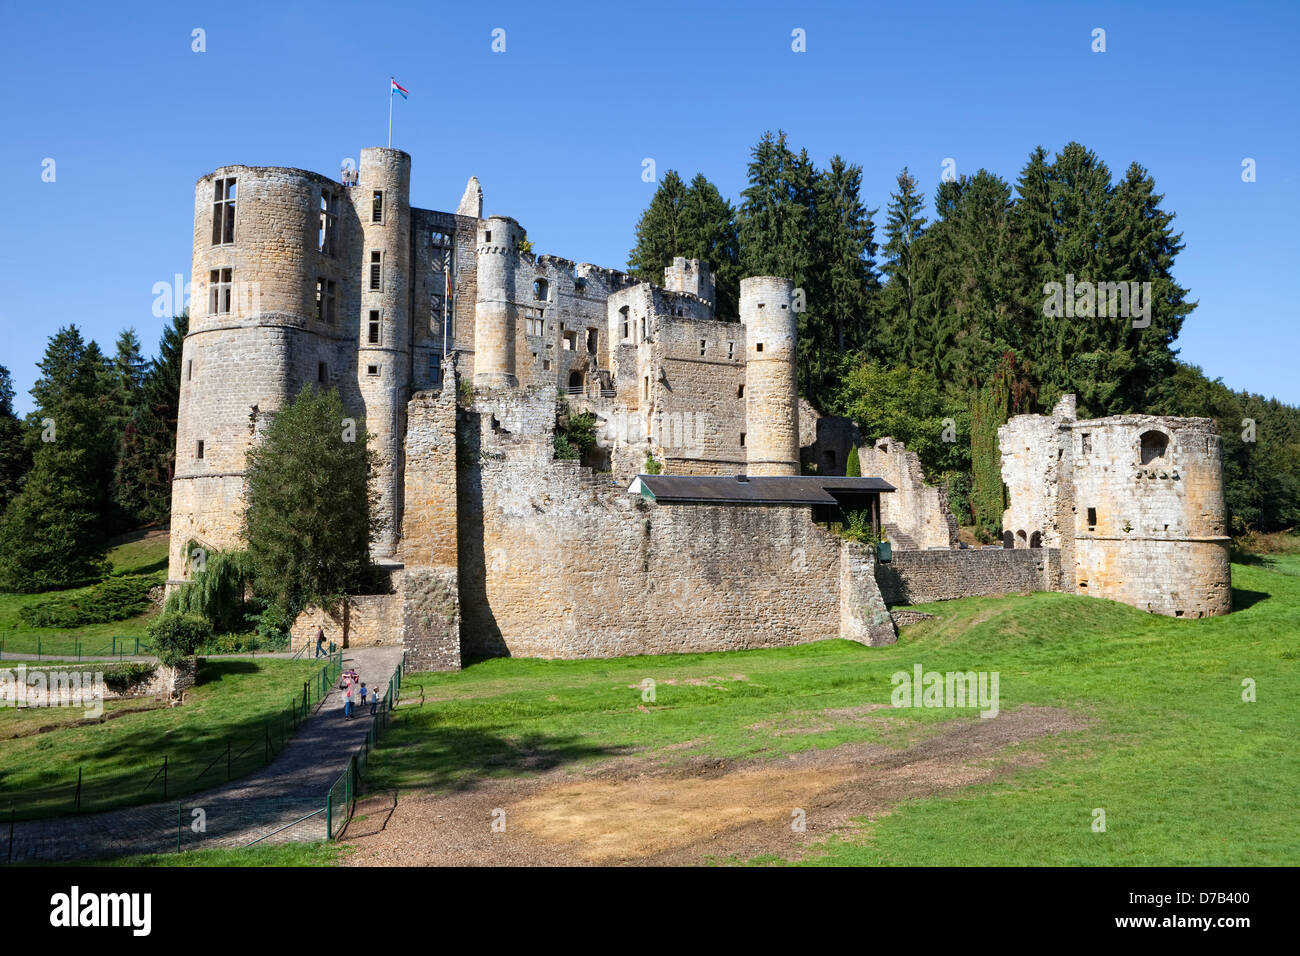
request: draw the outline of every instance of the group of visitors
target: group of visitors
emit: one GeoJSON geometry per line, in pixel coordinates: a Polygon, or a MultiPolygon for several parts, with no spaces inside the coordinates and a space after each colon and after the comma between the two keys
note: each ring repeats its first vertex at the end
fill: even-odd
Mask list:
{"type": "Polygon", "coordinates": [[[340,686],[344,695],[344,711],[345,719],[353,719],[354,700],[359,697],[361,707],[365,707],[369,700],[369,715],[376,714],[380,701],[378,692],[372,693],[364,682],[360,680],[358,673],[354,668],[342,673],[340,686]]]}
{"type": "MultiPolygon", "coordinates": [[[[354,701],[359,697],[361,707],[365,707],[369,700],[369,715],[376,715],[380,702],[380,698],[377,692],[372,693],[360,678],[354,666],[341,674],[339,689],[344,693],[344,715],[347,720],[353,719],[354,701]]],[[[323,647],[325,640],[323,626],[318,626],[316,638],[317,657],[323,656],[323,647]]]]}

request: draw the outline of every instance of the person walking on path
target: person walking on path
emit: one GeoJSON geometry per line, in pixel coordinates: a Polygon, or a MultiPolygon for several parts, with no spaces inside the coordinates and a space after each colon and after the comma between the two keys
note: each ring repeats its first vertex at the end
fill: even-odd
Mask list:
{"type": "Polygon", "coordinates": [[[345,719],[349,720],[353,718],[353,688],[350,680],[344,692],[345,704],[345,719]]]}
{"type": "Polygon", "coordinates": [[[325,639],[325,635],[322,626],[318,625],[316,637],[316,657],[317,659],[324,655],[323,647],[325,639]]]}

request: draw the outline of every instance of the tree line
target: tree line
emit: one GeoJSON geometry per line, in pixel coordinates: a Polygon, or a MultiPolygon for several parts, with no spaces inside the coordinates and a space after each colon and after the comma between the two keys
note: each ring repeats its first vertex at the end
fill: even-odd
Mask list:
{"type": "Polygon", "coordinates": [[[657,282],[675,254],[707,260],[716,275],[719,318],[735,319],[741,277],[766,274],[789,277],[802,292],[797,362],[800,392],[824,413],[850,415],[874,438],[890,433],[918,452],[930,480],[944,484],[960,521],[995,535],[1005,506],[995,431],[1012,414],[1049,411],[1063,393],[1076,393],[1080,418],[1139,413],[1215,417],[1223,434],[1226,495],[1234,531],[1292,528],[1300,517],[1300,409],[1231,388],[1179,360],[1173,343],[1196,304],[1174,276],[1174,261],[1184,245],[1149,171],[1132,162],[1118,178],[1094,152],[1074,141],[1053,156],[1041,146],[1032,149],[1014,184],[987,170],[941,178],[930,209],[916,177],[904,167],[890,189],[878,239],[876,209],[862,198],[862,169],[837,154],[821,169],[782,132],[767,132],[750,151],[746,186],[735,206],[699,173],[687,185],[675,170],[667,173],[637,225],[628,267],[636,277],[657,282]]]}

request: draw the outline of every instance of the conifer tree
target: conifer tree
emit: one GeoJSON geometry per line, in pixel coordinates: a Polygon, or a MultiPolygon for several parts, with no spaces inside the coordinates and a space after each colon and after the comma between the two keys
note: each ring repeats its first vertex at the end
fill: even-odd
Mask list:
{"type": "Polygon", "coordinates": [[[665,269],[677,255],[681,255],[687,237],[684,214],[687,198],[687,188],[676,171],[668,169],[636,227],[637,243],[629,254],[628,266],[630,275],[643,281],[662,285],[665,269]]]}
{"type": "Polygon", "coordinates": [[[10,371],[0,365],[0,518],[4,513],[8,504],[17,494],[31,465],[31,450],[25,438],[23,426],[13,410],[14,391],[10,371]]]}
{"type": "Polygon", "coordinates": [[[28,592],[75,586],[97,578],[108,569],[102,558],[108,483],[115,450],[110,418],[112,411],[108,364],[95,343],[86,343],[75,325],[60,329],[51,339],[40,365],[42,375],[31,391],[38,408],[30,418],[29,434],[37,436],[32,467],[19,493],[10,502],[0,522],[0,590],[28,592]]]}

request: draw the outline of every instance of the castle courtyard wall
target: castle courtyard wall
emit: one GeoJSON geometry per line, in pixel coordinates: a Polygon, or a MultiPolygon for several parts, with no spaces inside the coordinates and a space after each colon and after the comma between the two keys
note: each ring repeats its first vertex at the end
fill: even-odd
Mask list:
{"type": "Polygon", "coordinates": [[[626,493],[625,487],[569,461],[552,460],[549,434],[509,428],[543,420],[541,409],[555,400],[541,391],[481,395],[465,427],[461,480],[460,567],[461,647],[466,656],[596,657],[782,646],[842,636],[870,643],[893,642],[896,634],[874,584],[870,551],[836,537],[814,523],[808,508],[716,505],[661,505],[626,493]]]}

